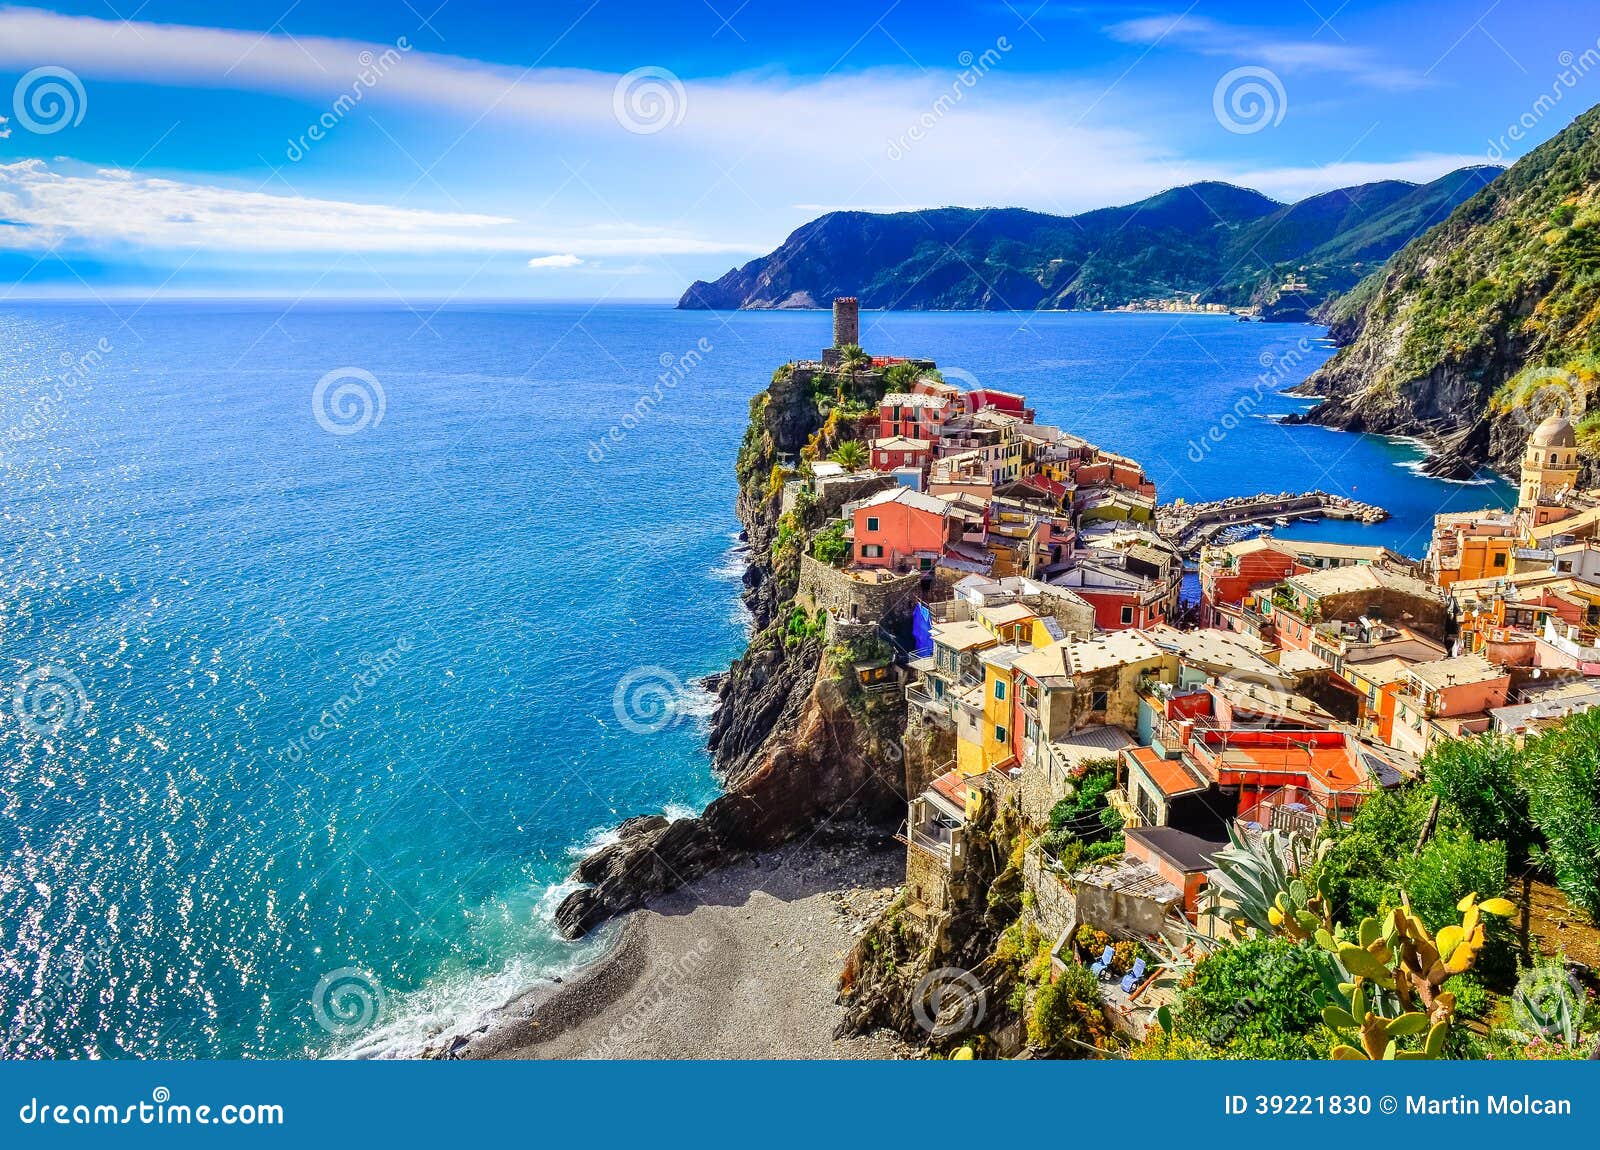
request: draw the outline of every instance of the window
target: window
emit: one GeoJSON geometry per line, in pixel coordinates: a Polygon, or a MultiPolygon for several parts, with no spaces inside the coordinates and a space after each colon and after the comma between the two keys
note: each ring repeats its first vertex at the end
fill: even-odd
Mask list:
{"type": "Polygon", "coordinates": [[[1007,743],[1007,731],[1005,727],[997,725],[994,729],[994,737],[996,742],[1003,743],[1007,743]]]}
{"type": "Polygon", "coordinates": [[[934,562],[932,558],[924,556],[919,559],[920,570],[927,571],[932,569],[934,562]]]}
{"type": "Polygon", "coordinates": [[[869,532],[875,532],[879,531],[879,519],[876,517],[868,517],[866,521],[866,530],[869,532]]]}
{"type": "Polygon", "coordinates": [[[1131,624],[1134,619],[1134,609],[1130,606],[1125,606],[1121,608],[1121,622],[1124,624],[1131,624]]]}
{"type": "Polygon", "coordinates": [[[994,695],[995,699],[1003,701],[1006,697],[1006,683],[1002,680],[996,680],[994,687],[994,695]]]}
{"type": "Polygon", "coordinates": [[[865,558],[876,558],[881,557],[883,553],[883,549],[881,545],[871,544],[865,544],[862,548],[862,556],[865,558]]]}
{"type": "Polygon", "coordinates": [[[1098,691],[1093,693],[1092,698],[1091,709],[1095,711],[1103,711],[1108,708],[1109,698],[1108,692],[1098,691]]]}
{"type": "Polygon", "coordinates": [[[1505,568],[1507,556],[1503,553],[1498,553],[1493,556],[1492,566],[1496,568],[1505,568]]]}

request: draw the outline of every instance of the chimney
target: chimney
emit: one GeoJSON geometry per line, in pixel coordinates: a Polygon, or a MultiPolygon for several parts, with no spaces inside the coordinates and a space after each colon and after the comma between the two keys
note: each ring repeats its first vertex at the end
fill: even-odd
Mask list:
{"type": "Polygon", "coordinates": [[[833,347],[840,350],[847,345],[859,345],[859,303],[857,297],[838,297],[833,302],[833,347]]]}

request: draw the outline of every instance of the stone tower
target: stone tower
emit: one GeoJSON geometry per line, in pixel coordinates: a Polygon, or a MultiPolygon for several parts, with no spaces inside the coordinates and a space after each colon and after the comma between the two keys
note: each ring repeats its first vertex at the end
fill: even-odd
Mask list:
{"type": "Polygon", "coordinates": [[[859,303],[857,297],[838,297],[833,302],[833,347],[838,350],[848,345],[860,345],[859,327],[859,303]]]}
{"type": "Polygon", "coordinates": [[[1559,492],[1577,488],[1580,474],[1576,435],[1570,423],[1561,415],[1551,415],[1538,426],[1530,438],[1522,460],[1519,500],[1519,509],[1535,513],[1535,526],[1539,526],[1538,507],[1551,505],[1559,492]]]}

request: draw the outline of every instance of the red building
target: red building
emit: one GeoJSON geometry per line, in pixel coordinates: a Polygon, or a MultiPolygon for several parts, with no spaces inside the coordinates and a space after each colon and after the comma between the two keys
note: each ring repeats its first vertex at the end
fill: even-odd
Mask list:
{"type": "Polygon", "coordinates": [[[1245,598],[1253,592],[1273,587],[1290,576],[1304,571],[1292,553],[1274,546],[1268,540],[1254,540],[1249,544],[1223,549],[1207,549],[1198,565],[1201,594],[1199,624],[1203,628],[1230,628],[1218,607],[1238,608],[1245,598]]]}
{"type": "Polygon", "coordinates": [[[890,471],[903,467],[914,467],[925,471],[931,458],[931,444],[928,440],[894,436],[873,440],[871,452],[871,465],[874,470],[890,471]]]}
{"type": "Polygon", "coordinates": [[[1034,422],[1034,411],[1026,407],[1025,397],[1019,394],[1006,392],[990,388],[978,388],[967,393],[967,411],[973,414],[983,410],[995,410],[1016,416],[1026,422],[1034,422]]]}
{"type": "Polygon", "coordinates": [[[899,437],[928,441],[930,447],[937,444],[943,432],[944,424],[953,412],[952,401],[949,396],[895,392],[884,395],[880,404],[878,438],[885,439],[899,437]]]}

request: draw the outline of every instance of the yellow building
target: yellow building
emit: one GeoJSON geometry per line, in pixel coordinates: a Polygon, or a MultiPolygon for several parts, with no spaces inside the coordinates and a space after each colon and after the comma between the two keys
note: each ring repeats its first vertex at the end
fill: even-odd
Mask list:
{"type": "Polygon", "coordinates": [[[1571,514],[1570,510],[1557,504],[1557,497],[1577,488],[1580,471],[1576,435],[1570,423],[1561,415],[1552,415],[1541,423],[1530,438],[1522,462],[1518,509],[1531,516],[1530,527],[1538,527],[1571,514]]]}
{"type": "Polygon", "coordinates": [[[1016,758],[1014,747],[1018,741],[1018,732],[1013,730],[1016,707],[1016,660],[1031,652],[1031,647],[1010,645],[986,649],[979,655],[984,668],[983,697],[983,721],[981,729],[981,769],[986,770],[1015,763],[1016,758]]]}

